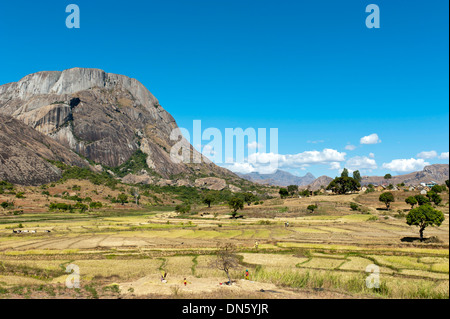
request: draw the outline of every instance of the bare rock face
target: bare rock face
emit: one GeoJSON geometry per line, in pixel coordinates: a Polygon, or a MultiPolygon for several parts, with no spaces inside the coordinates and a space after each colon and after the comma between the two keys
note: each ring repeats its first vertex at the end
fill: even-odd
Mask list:
{"type": "Polygon", "coordinates": [[[220,178],[210,177],[205,178],[195,179],[195,187],[201,188],[205,188],[211,190],[222,190],[226,188],[227,186],[226,181],[220,178]]]}
{"type": "Polygon", "coordinates": [[[72,151],[59,144],[59,143],[19,121],[11,117],[0,114],[0,180],[6,180],[13,183],[24,185],[38,185],[59,180],[61,177],[61,172],[58,168],[51,164],[48,160],[59,161],[69,165],[74,165],[87,168],[89,164],[72,151]]]}
{"type": "Polygon", "coordinates": [[[129,174],[122,178],[122,182],[128,184],[150,184],[154,181],[153,180],[151,176],[145,174],[141,175],[129,174]]]}
{"type": "Polygon", "coordinates": [[[234,185],[230,184],[229,183],[228,188],[229,188],[231,192],[236,193],[243,191],[241,189],[241,188],[238,187],[234,185]]]}
{"type": "Polygon", "coordinates": [[[124,163],[139,149],[147,155],[147,166],[165,178],[169,178],[173,175],[196,172],[226,175],[234,174],[205,160],[198,164],[174,163],[170,157],[170,149],[177,141],[170,141],[170,134],[177,126],[172,116],[162,108],[157,99],[138,81],[122,75],[112,74],[96,69],[73,68],[62,72],[56,71],[47,71],[28,75],[19,81],[0,86],[0,114],[9,115],[20,120],[36,130],[52,138],[64,146],[93,161],[111,167],[116,167],[124,163]]]}
{"type": "Polygon", "coordinates": [[[309,189],[313,191],[315,191],[321,189],[322,187],[326,188],[331,182],[333,179],[329,177],[324,175],[325,176],[321,176],[316,179],[310,184],[308,186],[309,189]]]}

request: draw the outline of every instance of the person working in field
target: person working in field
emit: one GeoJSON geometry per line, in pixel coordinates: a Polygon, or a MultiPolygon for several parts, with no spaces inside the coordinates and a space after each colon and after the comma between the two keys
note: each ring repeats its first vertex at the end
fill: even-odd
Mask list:
{"type": "Polygon", "coordinates": [[[167,274],[165,271],[163,276],[162,274],[161,277],[161,282],[163,283],[167,283],[167,282],[166,278],[167,274]]]}
{"type": "Polygon", "coordinates": [[[248,268],[245,273],[245,279],[248,280],[249,280],[249,273],[248,268]]]}

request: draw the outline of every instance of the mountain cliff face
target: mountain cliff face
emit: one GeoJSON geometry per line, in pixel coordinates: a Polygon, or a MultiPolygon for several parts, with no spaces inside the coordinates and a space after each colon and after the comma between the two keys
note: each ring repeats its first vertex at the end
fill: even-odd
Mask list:
{"type": "Polygon", "coordinates": [[[255,172],[246,174],[236,174],[239,176],[252,182],[262,184],[267,184],[277,186],[284,186],[293,185],[304,186],[309,184],[315,180],[315,177],[311,173],[307,173],[306,175],[302,177],[296,176],[290,173],[278,169],[275,173],[271,174],[260,174],[255,172]]]}
{"type": "Polygon", "coordinates": [[[87,161],[81,158],[76,154],[59,144],[59,143],[19,121],[13,118],[6,116],[0,114],[0,180],[6,180],[13,183],[24,185],[36,185],[59,180],[62,172],[47,160],[59,161],[71,165],[75,165],[81,167],[88,167],[87,161]]]}
{"type": "MultiPolygon", "coordinates": [[[[202,163],[192,164],[174,163],[170,158],[170,149],[177,141],[170,141],[170,134],[177,126],[172,116],[162,108],[157,99],[138,81],[122,75],[112,74],[96,69],[73,68],[62,72],[55,71],[30,74],[19,81],[0,86],[0,114],[12,116],[38,131],[52,138],[60,144],[93,161],[111,167],[119,166],[125,162],[139,149],[147,155],[147,166],[162,176],[168,178],[173,175],[185,173],[195,173],[223,175],[235,175],[203,158],[202,163]]],[[[192,152],[196,152],[190,145],[192,152]]]]}

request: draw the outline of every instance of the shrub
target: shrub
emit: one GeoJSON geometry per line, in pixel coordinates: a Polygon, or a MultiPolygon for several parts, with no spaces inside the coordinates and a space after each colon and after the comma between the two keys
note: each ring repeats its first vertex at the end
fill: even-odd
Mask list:
{"type": "Polygon", "coordinates": [[[306,208],[310,211],[311,211],[312,214],[318,207],[317,205],[310,205],[306,208]]]}
{"type": "Polygon", "coordinates": [[[16,193],[15,197],[21,199],[21,198],[25,198],[24,193],[25,192],[20,192],[16,193]]]}
{"type": "Polygon", "coordinates": [[[189,213],[191,209],[190,205],[186,203],[182,203],[184,204],[177,205],[175,208],[175,211],[179,213],[184,214],[189,213]]]}
{"type": "Polygon", "coordinates": [[[94,209],[98,209],[103,207],[102,203],[100,202],[90,202],[89,207],[90,205],[90,208],[94,209]]]}
{"type": "Polygon", "coordinates": [[[351,204],[350,202],[350,206],[351,210],[356,211],[358,210],[359,206],[358,204],[352,202],[351,204]]]}

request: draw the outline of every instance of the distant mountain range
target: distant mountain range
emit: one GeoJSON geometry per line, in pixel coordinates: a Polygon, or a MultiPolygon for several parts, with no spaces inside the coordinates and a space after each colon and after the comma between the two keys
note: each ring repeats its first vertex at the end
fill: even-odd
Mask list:
{"type": "MultiPolygon", "coordinates": [[[[394,176],[391,179],[387,180],[382,176],[362,176],[361,185],[375,184],[379,185],[386,184],[392,184],[394,185],[404,183],[407,185],[416,185],[433,181],[439,184],[442,184],[449,179],[449,164],[435,164],[424,167],[423,170],[407,174],[394,176]]],[[[310,173],[308,173],[302,177],[296,176],[288,172],[280,170],[278,170],[272,174],[260,174],[256,172],[247,174],[243,174],[237,173],[237,175],[252,182],[262,184],[266,184],[274,186],[281,186],[285,187],[289,185],[295,185],[307,187],[312,190],[319,190],[322,186],[327,187],[333,178],[326,176],[321,176],[317,179],[310,173]]]]}
{"type": "Polygon", "coordinates": [[[413,172],[408,174],[394,176],[393,175],[391,179],[387,180],[382,176],[362,176],[361,185],[376,184],[380,185],[384,184],[391,184],[395,185],[397,184],[404,183],[407,185],[416,185],[421,183],[425,183],[433,181],[439,184],[443,184],[447,180],[449,179],[449,164],[435,164],[424,167],[422,171],[413,172]]]}
{"type": "Polygon", "coordinates": [[[276,186],[285,186],[292,185],[305,186],[311,183],[316,180],[315,176],[309,173],[302,177],[297,176],[285,171],[278,170],[274,173],[270,174],[261,174],[256,172],[245,174],[235,173],[240,177],[248,180],[255,183],[262,184],[266,184],[276,186]]]}

